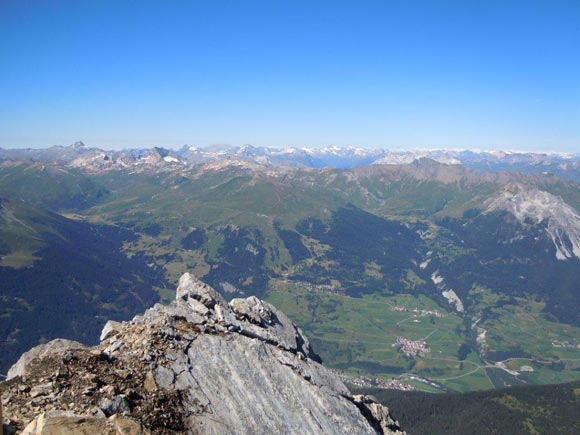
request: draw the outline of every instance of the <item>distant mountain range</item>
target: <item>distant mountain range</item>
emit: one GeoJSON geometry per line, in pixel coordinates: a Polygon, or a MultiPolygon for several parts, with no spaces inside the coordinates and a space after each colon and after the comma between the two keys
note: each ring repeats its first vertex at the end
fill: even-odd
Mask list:
{"type": "Polygon", "coordinates": [[[90,328],[97,329],[102,318],[127,318],[156,297],[167,300],[167,291],[184,271],[191,270],[230,298],[243,294],[266,298],[291,316],[314,342],[326,364],[352,376],[393,377],[415,388],[431,391],[463,391],[511,385],[562,382],[580,380],[580,187],[577,182],[580,157],[549,154],[454,151],[389,152],[346,148],[305,149],[291,148],[225,147],[104,151],[78,143],[68,147],[0,151],[0,272],[11,279],[0,281],[0,329],[5,368],[17,352],[58,335],[83,340],[87,333],[82,317],[98,318],[90,328]],[[66,268],[67,259],[54,253],[75,252],[85,272],[101,279],[91,286],[66,268]],[[63,328],[50,330],[61,299],[76,300],[77,309],[62,316],[63,328]],[[21,312],[28,312],[45,329],[29,328],[21,312]],[[143,293],[144,282],[158,294],[143,293]]]}
{"type": "Polygon", "coordinates": [[[51,161],[57,160],[71,163],[72,166],[96,169],[108,169],[147,165],[187,165],[229,160],[272,166],[286,166],[296,168],[319,168],[328,167],[345,169],[376,164],[394,165],[411,163],[421,158],[427,158],[445,164],[459,164],[476,171],[498,171],[544,173],[549,173],[580,181],[580,154],[558,153],[544,153],[509,151],[480,151],[444,149],[424,150],[391,150],[333,146],[320,148],[296,147],[275,148],[269,147],[258,147],[250,145],[238,146],[223,145],[203,147],[185,146],[178,150],[173,150],[157,147],[150,149],[133,149],[118,151],[108,151],[87,146],[81,141],[69,146],[55,146],[43,149],[0,149],[0,159],[10,160],[51,161]]]}

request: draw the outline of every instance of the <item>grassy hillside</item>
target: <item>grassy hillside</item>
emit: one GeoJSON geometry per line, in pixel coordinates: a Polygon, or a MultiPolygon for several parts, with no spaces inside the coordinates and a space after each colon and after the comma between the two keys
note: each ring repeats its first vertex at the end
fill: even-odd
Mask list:
{"type": "MultiPolygon", "coordinates": [[[[21,204],[39,204],[75,219],[45,213],[27,218],[24,209],[12,216],[7,212],[0,240],[3,273],[49,274],[45,261],[62,261],[49,267],[64,274],[67,260],[46,250],[51,246],[74,251],[72,245],[86,246],[101,253],[82,261],[88,276],[98,276],[103,267],[116,271],[108,262],[124,266],[115,273],[120,282],[138,286],[151,279],[163,301],[172,299],[174,284],[183,272],[190,270],[229,297],[253,294],[273,301],[309,333],[327,364],[354,374],[401,378],[419,388],[461,391],[527,383],[553,383],[580,379],[578,260],[558,261],[542,222],[524,227],[504,213],[482,213],[481,205],[505,183],[514,180],[564,194],[572,202],[580,198],[580,186],[549,177],[496,174],[474,174],[460,167],[423,162],[406,166],[375,166],[347,170],[291,170],[239,165],[159,170],[114,171],[91,174],[32,165],[4,168],[4,196],[16,195],[21,204]],[[398,337],[413,341],[424,340],[431,352],[406,357],[394,344],[398,337]],[[70,228],[105,229],[106,236],[90,237],[70,228]],[[437,310],[442,316],[421,316],[412,310],[437,310]],[[86,192],[86,201],[78,199],[77,186],[86,192]]],[[[124,315],[130,311],[124,291],[115,291],[106,299],[124,315]]],[[[92,287],[86,280],[87,296],[110,283],[92,287]]],[[[24,289],[12,289],[15,298],[24,289]]],[[[136,312],[145,304],[134,302],[136,312]]],[[[77,254],[84,259],[87,251],[77,254]]]]}
{"type": "Polygon", "coordinates": [[[54,211],[82,209],[105,199],[110,192],[88,176],[73,169],[65,169],[55,164],[35,163],[24,161],[7,161],[0,163],[0,196],[15,198],[34,206],[54,211]]]}

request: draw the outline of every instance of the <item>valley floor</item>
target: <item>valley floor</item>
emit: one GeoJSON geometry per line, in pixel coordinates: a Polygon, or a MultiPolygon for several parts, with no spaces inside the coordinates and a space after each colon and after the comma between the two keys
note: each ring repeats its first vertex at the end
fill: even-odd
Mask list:
{"type": "Polygon", "coordinates": [[[387,388],[412,389],[431,392],[482,390],[520,384],[549,384],[580,380],[580,350],[572,344],[580,334],[579,328],[546,320],[540,313],[540,305],[530,302],[526,305],[505,306],[497,310],[497,316],[472,324],[466,317],[452,311],[446,311],[426,296],[372,294],[357,298],[332,293],[327,290],[285,281],[271,282],[273,289],[268,296],[268,300],[286,312],[307,334],[327,365],[340,371],[353,383],[366,386],[376,386],[389,380],[398,380],[387,388]]]}

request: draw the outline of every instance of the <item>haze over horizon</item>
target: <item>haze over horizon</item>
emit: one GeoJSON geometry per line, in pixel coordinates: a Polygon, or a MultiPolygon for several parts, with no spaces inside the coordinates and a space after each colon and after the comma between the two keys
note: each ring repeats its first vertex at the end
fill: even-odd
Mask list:
{"type": "Polygon", "coordinates": [[[576,151],[568,151],[529,149],[491,148],[463,147],[392,147],[381,147],[369,146],[363,147],[355,144],[349,145],[334,145],[312,146],[276,145],[232,144],[223,143],[201,144],[203,145],[185,143],[167,146],[161,143],[144,145],[135,144],[130,146],[119,146],[95,145],[82,140],[78,140],[71,143],[65,144],[60,143],[56,144],[39,146],[3,147],[0,143],[0,149],[45,149],[53,147],[71,147],[81,143],[88,148],[92,148],[101,149],[105,151],[119,151],[145,149],[157,147],[177,151],[184,147],[190,147],[202,149],[240,147],[248,146],[255,147],[261,147],[271,149],[310,149],[310,150],[335,148],[342,149],[363,149],[371,151],[387,151],[395,153],[416,152],[444,151],[455,152],[468,151],[476,153],[491,153],[498,152],[518,154],[541,154],[567,156],[573,157],[580,156],[580,152],[576,151]]]}
{"type": "Polygon", "coordinates": [[[354,146],[392,149],[451,148],[570,152],[580,151],[580,6],[574,1],[492,1],[479,4],[453,0],[429,1],[300,2],[230,1],[198,2],[28,1],[4,0],[0,8],[0,148],[62,146],[81,140],[90,146],[116,149],[134,147],[225,144],[265,146],[354,146]]]}

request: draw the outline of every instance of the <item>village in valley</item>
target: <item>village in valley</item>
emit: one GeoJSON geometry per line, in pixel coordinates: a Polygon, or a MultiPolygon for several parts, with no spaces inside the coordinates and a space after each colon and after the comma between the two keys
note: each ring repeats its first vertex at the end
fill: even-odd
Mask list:
{"type": "Polygon", "coordinates": [[[407,339],[401,336],[398,336],[395,342],[392,346],[397,347],[398,345],[400,351],[407,357],[422,356],[426,354],[431,352],[430,348],[427,344],[425,340],[413,340],[407,339]]]}
{"type": "Polygon", "coordinates": [[[396,305],[391,308],[392,311],[399,312],[409,312],[422,317],[429,316],[433,316],[442,319],[443,315],[440,311],[432,309],[420,309],[416,308],[412,309],[409,309],[401,305],[396,305]]]}
{"type": "Polygon", "coordinates": [[[335,374],[344,382],[361,388],[369,388],[376,387],[384,389],[407,391],[413,391],[417,389],[409,384],[401,381],[398,379],[392,379],[374,378],[366,376],[351,376],[340,370],[336,369],[329,369],[335,374]]]}

